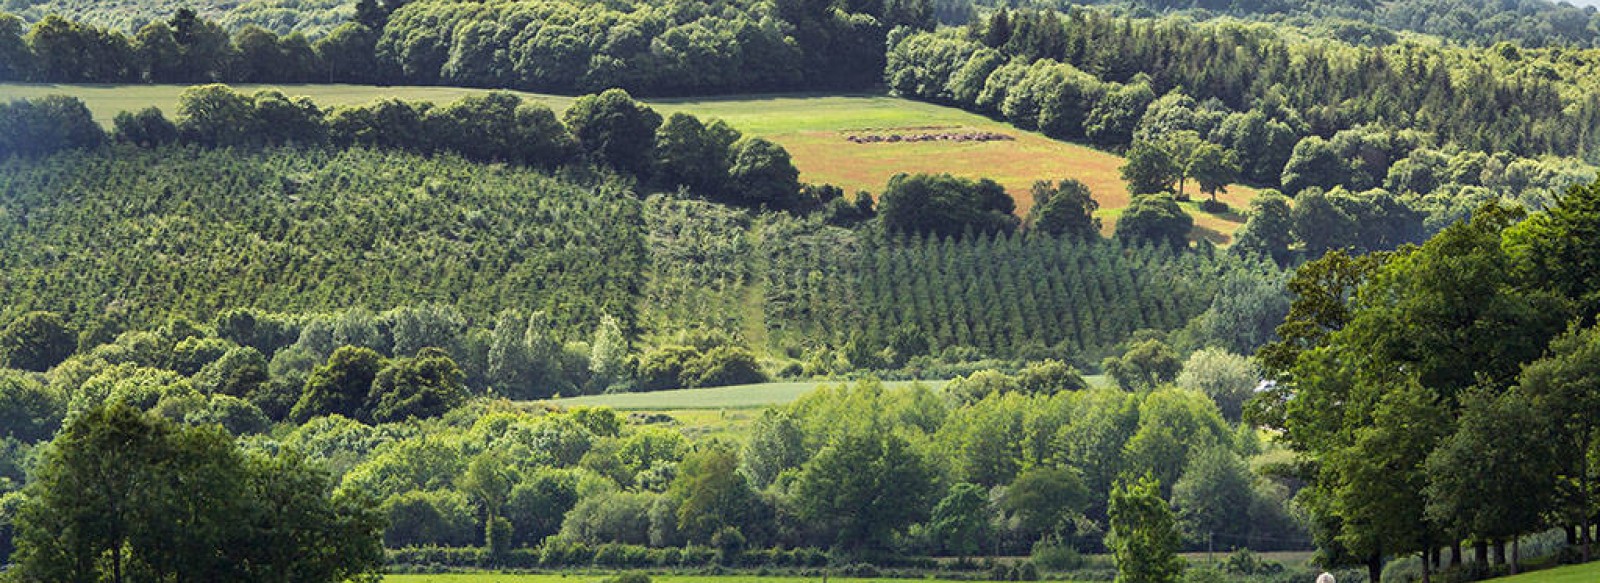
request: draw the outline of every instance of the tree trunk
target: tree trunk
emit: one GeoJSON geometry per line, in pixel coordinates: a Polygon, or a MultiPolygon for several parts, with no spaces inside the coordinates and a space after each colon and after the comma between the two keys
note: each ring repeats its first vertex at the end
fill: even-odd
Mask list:
{"type": "Polygon", "coordinates": [[[1510,565],[1510,574],[1515,575],[1519,572],[1520,550],[1520,537],[1512,539],[1512,551],[1510,565]]]}
{"type": "Polygon", "coordinates": [[[1368,578],[1369,583],[1381,583],[1381,579],[1383,566],[1383,560],[1381,554],[1374,554],[1367,560],[1368,578]]]}
{"type": "MultiPolygon", "coordinates": [[[[1584,563],[1590,562],[1591,556],[1590,510],[1591,506],[1589,498],[1590,487],[1587,455],[1578,455],[1581,470],[1579,474],[1579,491],[1582,536],[1582,559],[1584,563]]],[[[1587,446],[1592,443],[1593,439],[1585,439],[1581,446],[1587,446]]],[[[1586,447],[1579,451],[1589,451],[1586,447]]]]}
{"type": "Polygon", "coordinates": [[[1458,567],[1462,564],[1462,546],[1459,540],[1452,543],[1451,548],[1451,552],[1449,566],[1453,568],[1458,567]]]}
{"type": "Polygon", "coordinates": [[[1431,583],[1432,563],[1430,555],[1432,554],[1432,550],[1425,550],[1421,553],[1422,571],[1422,583],[1431,583]]]}
{"type": "MultiPolygon", "coordinates": [[[[1591,561],[1591,543],[1592,539],[1590,527],[1590,521],[1586,508],[1581,518],[1581,537],[1582,559],[1585,564],[1591,561]]],[[[1582,496],[1585,500],[1585,505],[1587,505],[1587,496],[1582,496]]]]}
{"type": "Polygon", "coordinates": [[[1504,541],[1496,541],[1493,546],[1494,554],[1494,565],[1498,566],[1502,566],[1506,564],[1506,558],[1505,545],[1504,541]]]}
{"type": "Polygon", "coordinates": [[[1474,541],[1474,559],[1477,564],[1486,566],[1489,562],[1488,555],[1488,551],[1487,542],[1481,541],[1474,541]]]}
{"type": "Polygon", "coordinates": [[[1441,568],[1442,550],[1436,547],[1430,547],[1428,553],[1434,570],[1438,570],[1441,568]]]}
{"type": "Polygon", "coordinates": [[[120,540],[115,540],[112,549],[113,583],[123,583],[122,564],[122,545],[120,540]]]}

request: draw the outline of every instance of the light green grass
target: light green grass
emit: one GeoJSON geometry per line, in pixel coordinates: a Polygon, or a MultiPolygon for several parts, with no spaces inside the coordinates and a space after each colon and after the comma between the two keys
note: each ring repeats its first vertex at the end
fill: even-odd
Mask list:
{"type": "MultiPolygon", "coordinates": [[[[811,381],[770,383],[694,389],[588,396],[551,400],[555,404],[565,407],[580,406],[604,406],[627,411],[663,411],[719,409],[747,409],[786,404],[819,387],[848,383],[854,381],[811,381]]],[[[889,387],[904,387],[919,382],[934,389],[940,389],[946,381],[894,381],[884,383],[889,387]]]]}
{"type": "MultiPolygon", "coordinates": [[[[586,396],[549,400],[554,404],[564,407],[585,406],[603,406],[625,411],[681,412],[726,409],[750,409],[787,404],[820,387],[851,383],[856,381],[806,381],[802,382],[781,382],[706,388],[586,396]]],[[[948,380],[923,380],[919,381],[887,381],[883,384],[889,388],[907,387],[920,383],[934,390],[941,390],[948,380]]],[[[1083,378],[1091,387],[1100,388],[1112,386],[1112,381],[1106,375],[1088,375],[1083,378]]]]}
{"type": "Polygon", "coordinates": [[[1581,565],[1574,565],[1545,570],[1529,572],[1515,576],[1489,580],[1490,583],[1592,583],[1600,581],[1600,562],[1593,562],[1581,565]]]}
{"type": "MultiPolygon", "coordinates": [[[[458,574],[406,575],[389,575],[384,577],[384,583],[598,583],[605,575],[518,574],[477,573],[458,574]]],[[[822,577],[786,577],[741,575],[719,576],[669,576],[652,576],[652,581],[656,583],[822,583],[822,577]]],[[[829,577],[828,583],[903,583],[909,580],[885,579],[865,579],[829,577]]],[[[915,579],[923,583],[956,583],[952,581],[935,579],[915,579]]]]}
{"type": "MultiPolygon", "coordinates": [[[[649,100],[650,104],[664,115],[680,112],[721,119],[745,133],[770,139],[789,150],[804,182],[834,184],[852,195],[860,191],[880,193],[891,176],[900,173],[947,173],[972,178],[990,178],[1004,186],[1017,203],[1017,215],[1025,215],[1032,202],[1029,188],[1035,181],[1074,178],[1087,185],[1100,205],[1105,234],[1110,235],[1120,211],[1131,198],[1119,173],[1122,157],[1082,145],[1065,142],[955,108],[875,94],[779,94],[649,100]],[[909,134],[928,130],[914,128],[936,128],[936,133],[994,132],[1015,138],[1008,141],[978,142],[947,141],[857,144],[845,140],[851,133],[867,131],[909,134]]],[[[0,84],[0,101],[57,94],[73,95],[83,100],[98,121],[109,126],[116,113],[155,106],[172,116],[185,85],[90,85],[0,84]]],[[[325,107],[367,103],[384,97],[443,103],[488,90],[452,87],[309,85],[236,85],[242,92],[274,87],[291,96],[306,96],[325,107]]],[[[1201,213],[1191,205],[1185,209],[1197,219],[1192,237],[1226,245],[1244,217],[1201,213]]],[[[572,97],[518,92],[525,99],[540,102],[561,113],[571,104],[572,97]]],[[[1232,186],[1221,198],[1236,208],[1245,208],[1256,191],[1244,186],[1232,186]]]]}

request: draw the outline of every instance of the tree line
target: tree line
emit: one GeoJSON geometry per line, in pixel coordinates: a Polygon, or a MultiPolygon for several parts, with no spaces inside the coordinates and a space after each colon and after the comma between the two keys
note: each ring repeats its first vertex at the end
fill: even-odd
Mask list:
{"type": "Polygon", "coordinates": [[[1587,51],[1535,49],[1504,45],[1498,50],[1428,47],[1412,44],[1364,48],[1334,41],[1286,39],[1273,25],[1218,22],[1194,25],[1178,18],[1146,19],[1113,16],[1091,8],[1066,11],[998,11],[981,25],[897,36],[884,80],[899,92],[1020,118],[1019,124],[1109,144],[1128,143],[1127,125],[1112,123],[1131,114],[1111,115],[1129,107],[1107,105],[1100,116],[1090,115],[1100,96],[1126,85],[1149,84],[1148,96],[1129,93],[1123,100],[1137,104],[1177,89],[1203,103],[1215,99],[1226,113],[1257,110],[1302,135],[1325,136],[1369,122],[1430,133],[1443,143],[1486,152],[1508,151],[1521,155],[1591,155],[1594,138],[1579,130],[1592,122],[1597,106],[1582,72],[1593,59],[1587,51]],[[1041,101],[1040,90],[1069,91],[1041,101]],[[997,71],[1001,75],[990,91],[988,81],[997,71]]]}
{"type": "MultiPolygon", "coordinates": [[[[1140,13],[1177,14],[1198,20],[1232,17],[1293,25],[1312,35],[1337,39],[1354,44],[1384,45],[1397,43],[1402,31],[1423,33],[1466,45],[1489,46],[1504,42],[1531,47],[1565,46],[1590,49],[1596,46],[1596,13],[1592,8],[1579,4],[1533,0],[1508,4],[1467,0],[1430,0],[1423,2],[1373,4],[1357,2],[1288,0],[1116,0],[1091,3],[1140,13]]],[[[1038,8],[1067,9],[1070,3],[1036,0],[1019,6],[1038,8]]],[[[980,1],[985,6],[1016,8],[1020,5],[980,1]]]]}
{"type": "Polygon", "coordinates": [[[1566,529],[1568,547],[1557,560],[1589,560],[1594,532],[1592,394],[1595,303],[1592,245],[1583,242],[1596,227],[1600,183],[1573,187],[1550,208],[1530,215],[1518,208],[1491,203],[1419,246],[1361,257],[1335,252],[1299,268],[1288,286],[1296,297],[1275,341],[1256,355],[1276,386],[1251,403],[1254,419],[1283,431],[1284,442],[1308,460],[1299,473],[1308,483],[1300,502],[1314,513],[1316,535],[1326,563],[1365,564],[1376,582],[1387,559],[1416,554],[1425,580],[1442,567],[1478,576],[1489,572],[1491,547],[1495,565],[1518,569],[1520,537],[1549,528],[1566,529]],[[1476,561],[1464,562],[1462,546],[1473,546],[1476,561]]]}
{"type": "MultiPolygon", "coordinates": [[[[191,6],[203,17],[214,20],[226,30],[236,31],[250,25],[255,25],[284,36],[297,32],[313,39],[323,36],[335,28],[350,21],[355,12],[355,2],[351,0],[243,0],[236,3],[191,6]]],[[[38,2],[12,3],[6,8],[30,22],[36,22],[51,14],[57,14],[69,19],[133,34],[150,23],[167,19],[185,4],[158,0],[131,0],[110,6],[100,3],[71,0],[42,0],[38,2]]]]}
{"type": "Polygon", "coordinates": [[[616,87],[653,95],[862,88],[875,83],[883,64],[883,46],[888,30],[901,26],[932,28],[932,5],[925,0],[846,2],[795,0],[777,3],[717,2],[689,6],[640,4],[627,9],[559,0],[474,2],[431,0],[414,2],[361,2],[349,21],[313,41],[299,31],[281,35],[253,23],[231,31],[187,8],[141,26],[133,35],[51,14],[28,26],[14,15],[0,15],[0,81],[197,83],[308,82],[443,84],[563,93],[595,92],[616,87]]]}
{"type": "Polygon", "coordinates": [[[578,98],[559,120],[549,107],[502,91],[470,96],[443,106],[392,99],[324,110],[305,97],[292,98],[272,89],[245,95],[224,85],[193,86],[180,96],[175,121],[155,108],[117,114],[109,137],[95,124],[87,108],[75,98],[57,96],[0,104],[0,126],[12,131],[0,141],[0,156],[39,156],[67,149],[93,149],[108,140],[150,148],[178,144],[212,148],[323,147],[397,150],[429,155],[446,152],[477,162],[505,162],[548,170],[571,166],[604,168],[643,183],[644,189],[671,191],[684,188],[701,196],[735,205],[807,211],[827,202],[802,191],[792,161],[784,148],[762,138],[748,138],[721,121],[706,123],[681,112],[666,119],[619,89],[578,98]]]}

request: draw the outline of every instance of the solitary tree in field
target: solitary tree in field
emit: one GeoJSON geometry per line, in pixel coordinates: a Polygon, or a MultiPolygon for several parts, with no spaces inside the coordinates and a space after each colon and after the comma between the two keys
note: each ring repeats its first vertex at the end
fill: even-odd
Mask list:
{"type": "Polygon", "coordinates": [[[1200,141],[1189,151],[1184,166],[1184,175],[1195,180],[1200,191],[1210,196],[1212,204],[1217,204],[1216,195],[1220,192],[1226,192],[1226,186],[1238,178],[1239,166],[1234,153],[1216,144],[1200,141]]]}
{"type": "Polygon", "coordinates": [[[1128,183],[1130,193],[1135,195],[1154,194],[1169,190],[1177,180],[1181,170],[1169,152],[1159,145],[1146,141],[1140,141],[1134,143],[1127,152],[1125,164],[1120,168],[1122,179],[1128,183]]]}

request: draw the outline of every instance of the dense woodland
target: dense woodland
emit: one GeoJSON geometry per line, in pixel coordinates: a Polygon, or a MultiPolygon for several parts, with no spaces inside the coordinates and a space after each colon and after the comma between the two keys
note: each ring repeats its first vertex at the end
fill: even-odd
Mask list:
{"type": "MultiPolygon", "coordinates": [[[[1426,34],[1462,44],[1484,46],[1506,41],[1525,46],[1564,46],[1595,47],[1597,39],[1596,14],[1592,4],[1535,0],[1511,2],[1487,2],[1440,0],[1395,2],[1272,0],[1119,0],[1085,3],[1111,6],[1136,14],[1178,12],[1195,19],[1225,16],[1295,25],[1313,34],[1360,44],[1392,44],[1407,31],[1426,34]]],[[[1033,1],[1020,6],[1063,9],[1072,4],[1058,1],[1033,1]]],[[[980,2],[988,5],[1018,7],[1019,3],[980,2]]]]}
{"type": "Polygon", "coordinates": [[[132,35],[51,14],[30,26],[10,15],[0,16],[0,79],[57,82],[310,82],[445,84],[575,93],[618,87],[649,95],[870,87],[877,82],[883,66],[883,44],[889,29],[900,26],[932,28],[931,9],[924,0],[895,0],[845,5],[836,10],[829,2],[671,4],[616,6],[560,0],[472,2],[363,2],[351,21],[314,40],[299,31],[284,36],[252,23],[233,31],[186,8],[142,26],[132,35]]]}
{"type": "Polygon", "coordinates": [[[337,81],[473,85],[583,94],[563,115],[501,91],[442,105],[391,100],[334,109],[272,90],[247,95],[218,84],[189,88],[174,112],[122,112],[108,131],[68,96],[0,104],[0,554],[0,581],[338,581],[392,569],[499,567],[939,575],[1009,580],[1113,575],[1083,554],[1107,553],[1124,581],[1307,580],[1313,574],[1239,553],[1220,565],[1188,568],[1177,550],[1317,549],[1317,568],[1348,568],[1339,580],[1472,579],[1521,568],[1525,539],[1556,563],[1590,560],[1597,516],[1595,401],[1600,215],[1592,12],[1545,5],[1131,5],[1053,10],[914,1],[608,4],[538,1],[361,1],[352,6],[246,3],[230,13],[109,11],[83,23],[8,4],[34,21],[0,15],[0,81],[93,82],[337,81]],[[994,180],[899,174],[873,194],[803,183],[782,146],[688,114],[664,117],[629,95],[872,87],[879,82],[895,93],[978,111],[1048,135],[1126,153],[1123,175],[1135,197],[1103,238],[1094,193],[1071,177],[1035,183],[1027,216],[994,180]],[[745,384],[777,379],[829,379],[836,383],[735,427],[692,426],[670,416],[547,404],[548,397],[745,384]],[[1249,216],[1230,249],[1189,242],[1194,219],[1177,203],[1198,196],[1204,210],[1249,216]],[[1248,209],[1229,209],[1216,195],[1239,180],[1264,188],[1248,209]],[[941,387],[888,388],[875,378],[951,379],[941,387]],[[1189,20],[1215,11],[1279,21],[1189,20]],[[1468,47],[1390,29],[1442,33],[1468,47]],[[1013,565],[970,557],[1027,556],[1013,565]]]}

